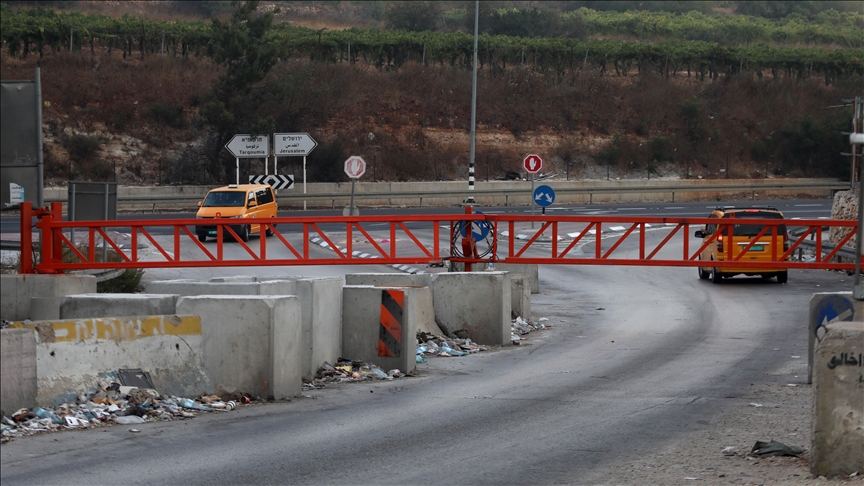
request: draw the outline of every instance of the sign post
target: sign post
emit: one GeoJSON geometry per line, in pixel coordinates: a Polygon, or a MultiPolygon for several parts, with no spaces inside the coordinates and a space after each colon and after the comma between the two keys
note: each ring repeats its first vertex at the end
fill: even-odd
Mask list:
{"type": "MultiPolygon", "coordinates": [[[[535,154],[528,154],[523,160],[523,166],[527,172],[531,174],[532,190],[532,195],[535,191],[534,182],[535,184],[534,174],[540,171],[542,167],[542,158],[535,154]]],[[[535,208],[535,202],[532,196],[532,216],[534,216],[535,208]]],[[[532,230],[534,227],[534,223],[532,220],[532,230]]]]}
{"type": "Polygon", "coordinates": [[[343,210],[343,215],[359,216],[359,210],[354,205],[355,184],[356,180],[364,174],[366,170],[366,162],[361,156],[352,156],[345,160],[344,171],[352,180],[350,206],[346,209],[348,214],[343,210]]]}
{"type": "MultiPolygon", "coordinates": [[[[274,174],[276,174],[276,161],[278,156],[303,156],[303,193],[306,194],[306,156],[317,146],[317,142],[310,136],[307,133],[301,132],[299,133],[274,133],[274,174]]],[[[304,199],[304,210],[306,210],[306,202],[304,199]]]]}

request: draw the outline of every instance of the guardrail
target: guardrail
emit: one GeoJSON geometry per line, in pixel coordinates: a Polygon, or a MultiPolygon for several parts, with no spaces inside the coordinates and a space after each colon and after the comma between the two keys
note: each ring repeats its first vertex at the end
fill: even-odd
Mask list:
{"type": "MultiPolygon", "coordinates": [[[[762,179],[756,180],[722,182],[701,180],[687,180],[661,184],[655,181],[542,181],[554,189],[557,203],[593,204],[602,202],[707,200],[736,195],[743,195],[754,198],[767,192],[778,194],[804,194],[827,197],[840,190],[848,189],[848,182],[829,180],[762,179]]],[[[383,205],[450,206],[460,204],[470,194],[461,183],[450,182],[432,183],[371,183],[358,183],[354,198],[371,206],[383,205]]],[[[212,186],[166,186],[154,188],[121,187],[118,192],[118,210],[192,210],[212,186]]],[[[339,205],[348,205],[351,197],[347,184],[316,183],[310,185],[310,191],[304,194],[298,188],[278,191],[277,199],[280,206],[303,207],[305,202],[334,209],[339,205]]],[[[480,205],[525,205],[531,203],[530,181],[496,181],[482,183],[470,193],[480,205]]],[[[53,196],[46,194],[46,203],[59,202],[66,204],[66,195],[57,190],[53,196]]]]}

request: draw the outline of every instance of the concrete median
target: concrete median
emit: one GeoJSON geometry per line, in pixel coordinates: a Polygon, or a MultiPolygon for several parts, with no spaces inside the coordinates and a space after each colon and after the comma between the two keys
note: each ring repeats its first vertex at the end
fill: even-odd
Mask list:
{"type": "Polygon", "coordinates": [[[36,342],[35,333],[29,329],[1,329],[0,334],[0,355],[2,355],[2,367],[0,367],[0,409],[10,414],[21,408],[31,408],[36,404],[37,388],[37,375],[36,342]]]}

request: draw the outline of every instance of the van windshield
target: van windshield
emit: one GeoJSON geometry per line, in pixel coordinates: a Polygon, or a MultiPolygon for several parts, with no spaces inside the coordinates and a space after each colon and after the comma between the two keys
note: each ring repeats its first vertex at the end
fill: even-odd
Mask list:
{"type": "Polygon", "coordinates": [[[211,191],[207,196],[202,204],[202,207],[244,207],[246,200],[246,192],[228,191],[211,191]]]}
{"type": "MultiPolygon", "coordinates": [[[[780,213],[766,211],[752,212],[735,212],[733,218],[740,219],[746,218],[755,219],[784,219],[780,213]]],[[[764,226],[759,224],[735,224],[733,230],[733,236],[756,236],[761,232],[764,226]]],[[[779,225],[777,232],[778,235],[786,235],[786,229],[785,225],[779,225]]],[[[766,231],[765,236],[771,236],[771,228],[766,231]]],[[[732,214],[728,213],[723,218],[728,218],[732,214]]]]}

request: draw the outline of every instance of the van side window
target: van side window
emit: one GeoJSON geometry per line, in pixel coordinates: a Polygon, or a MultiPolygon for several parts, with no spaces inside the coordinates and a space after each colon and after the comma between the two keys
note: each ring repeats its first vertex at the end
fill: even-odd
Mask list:
{"type": "Polygon", "coordinates": [[[270,203],[274,200],[271,189],[267,188],[256,191],[257,200],[259,205],[270,203]]]}

